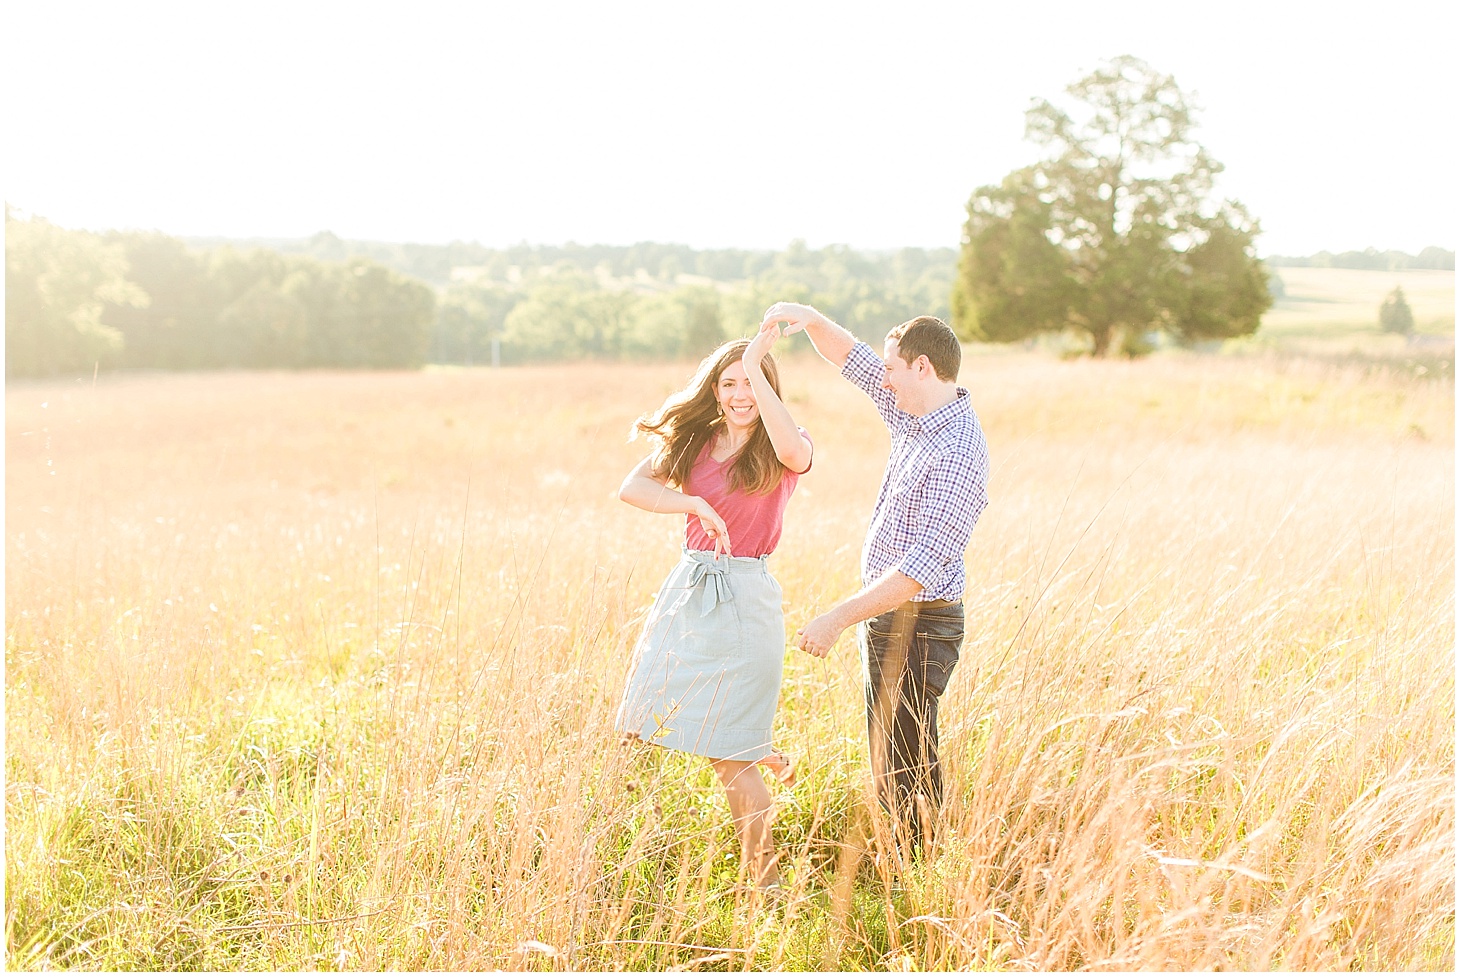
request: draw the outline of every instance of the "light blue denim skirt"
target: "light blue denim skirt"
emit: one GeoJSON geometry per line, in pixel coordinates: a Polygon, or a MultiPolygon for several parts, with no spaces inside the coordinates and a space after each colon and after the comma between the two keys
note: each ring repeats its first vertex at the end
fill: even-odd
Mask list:
{"type": "Polygon", "coordinates": [[[777,707],[786,645],[781,587],[766,569],[766,558],[719,557],[707,552],[685,550],[659,591],[635,650],[616,724],[618,732],[640,736],[643,741],[712,758],[758,761],[770,754],[772,725],[777,707]]]}

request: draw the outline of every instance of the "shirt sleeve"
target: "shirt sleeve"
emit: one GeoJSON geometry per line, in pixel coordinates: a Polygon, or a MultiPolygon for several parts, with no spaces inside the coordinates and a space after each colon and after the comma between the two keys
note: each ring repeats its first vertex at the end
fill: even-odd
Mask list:
{"type": "Polygon", "coordinates": [[[842,375],[870,397],[887,427],[894,431],[898,430],[909,416],[895,407],[895,395],[882,387],[885,365],[882,360],[867,343],[859,341],[853,346],[842,369],[842,375]]]}
{"type": "Polygon", "coordinates": [[[928,588],[933,588],[943,579],[949,565],[961,559],[968,545],[975,524],[987,504],[988,455],[981,438],[970,446],[971,450],[947,453],[934,464],[928,471],[923,506],[911,544],[894,568],[928,588]]]}

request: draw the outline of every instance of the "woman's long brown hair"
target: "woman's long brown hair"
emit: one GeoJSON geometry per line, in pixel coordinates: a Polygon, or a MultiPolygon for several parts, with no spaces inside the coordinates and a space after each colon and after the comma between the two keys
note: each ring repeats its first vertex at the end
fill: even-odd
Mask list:
{"type": "MultiPolygon", "coordinates": [[[[635,423],[631,439],[643,433],[652,441],[652,474],[679,488],[683,487],[701,450],[726,425],[715,392],[722,373],[730,365],[740,359],[750,340],[742,339],[726,343],[704,358],[686,387],[670,396],[656,412],[640,417],[635,423]]],[[[733,491],[742,490],[757,494],[769,492],[779,485],[785,468],[778,458],[763,423],[758,423],[727,473],[727,485],[733,491]]],[[[768,353],[760,364],[772,389],[780,396],[778,371],[774,360],[768,353]]]]}

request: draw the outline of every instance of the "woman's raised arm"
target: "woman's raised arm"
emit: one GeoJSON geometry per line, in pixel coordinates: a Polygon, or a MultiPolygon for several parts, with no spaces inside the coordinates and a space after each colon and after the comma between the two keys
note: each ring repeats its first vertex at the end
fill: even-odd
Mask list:
{"type": "Polygon", "coordinates": [[[760,363],[780,335],[780,328],[773,323],[765,323],[742,355],[742,361],[754,392],[761,419],[780,462],[790,471],[800,474],[808,470],[812,459],[812,445],[800,432],[793,418],[767,379],[760,363]]]}

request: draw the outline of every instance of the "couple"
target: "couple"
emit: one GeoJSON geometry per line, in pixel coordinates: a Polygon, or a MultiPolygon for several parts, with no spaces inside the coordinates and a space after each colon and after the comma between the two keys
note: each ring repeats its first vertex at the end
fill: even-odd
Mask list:
{"type": "Polygon", "coordinates": [[[686,513],[684,554],[657,595],[636,651],[615,726],[630,738],[706,756],[723,784],[744,851],[743,869],[758,888],[775,889],[780,878],[770,827],[771,799],[757,763],[788,785],[795,779],[791,760],[770,745],[785,644],[781,589],[765,565],[780,536],[784,508],[800,476],[812,466],[813,442],[780,400],[778,371],[769,350],[780,337],[804,330],[818,353],[871,398],[892,436],[891,452],[862,552],[862,590],[798,629],[796,644],[810,655],[824,658],[846,628],[859,623],[870,750],[878,800],[893,814],[900,843],[912,852],[928,838],[942,798],[942,774],[937,752],[937,701],[957,660],[963,636],[964,549],[986,501],[987,451],[967,390],[956,383],[962,353],[952,329],[935,317],[917,317],[888,332],[882,357],[811,306],[782,302],[768,308],[756,337],[725,344],[702,361],[689,385],[635,425],[653,443],[653,453],[628,474],[619,498],[649,512],[686,513]]]}

